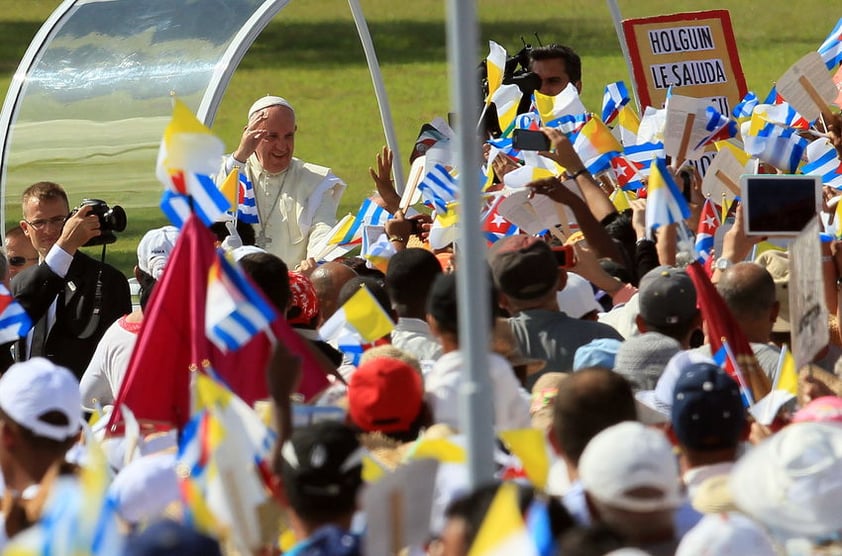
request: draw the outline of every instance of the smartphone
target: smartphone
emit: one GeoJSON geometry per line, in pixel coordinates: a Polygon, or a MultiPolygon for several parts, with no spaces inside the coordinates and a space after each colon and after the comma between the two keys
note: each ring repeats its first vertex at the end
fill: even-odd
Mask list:
{"type": "Polygon", "coordinates": [[[550,139],[541,131],[537,131],[518,128],[514,130],[512,144],[513,148],[520,150],[541,151],[550,151],[550,139]]]}
{"type": "Polygon", "coordinates": [[[574,250],[572,245],[552,246],[552,250],[557,262],[557,266],[561,268],[572,268],[576,263],[574,250]]]}

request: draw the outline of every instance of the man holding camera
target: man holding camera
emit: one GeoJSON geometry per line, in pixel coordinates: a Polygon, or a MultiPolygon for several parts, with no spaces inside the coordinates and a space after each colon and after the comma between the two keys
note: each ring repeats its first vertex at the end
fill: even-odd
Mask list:
{"type": "Polygon", "coordinates": [[[112,266],[96,260],[77,250],[101,233],[101,219],[92,206],[86,205],[70,214],[67,195],[60,185],[50,182],[39,182],[27,188],[22,195],[23,220],[19,223],[39,255],[39,264],[22,271],[12,281],[12,292],[35,323],[29,335],[16,343],[15,360],[21,361],[42,355],[57,364],[69,368],[79,378],[85,370],[100,339],[107,328],[121,316],[131,311],[131,301],[128,283],[124,275],[112,266]]]}
{"type": "Polygon", "coordinates": [[[266,96],[256,101],[249,110],[248,120],[239,145],[232,155],[226,158],[220,180],[237,166],[253,185],[259,220],[255,244],[280,258],[292,268],[304,260],[318,255],[319,246],[336,222],[336,210],[346,184],[328,168],[304,162],[293,157],[295,133],[297,129],[294,109],[285,99],[275,96],[266,96]]]}

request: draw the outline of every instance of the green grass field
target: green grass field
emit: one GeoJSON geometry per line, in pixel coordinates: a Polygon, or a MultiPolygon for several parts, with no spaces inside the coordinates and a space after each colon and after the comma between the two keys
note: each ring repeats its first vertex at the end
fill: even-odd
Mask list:
{"type": "MultiPolygon", "coordinates": [[[[284,95],[295,105],[299,124],[296,153],[301,158],[331,166],[349,185],[340,212],[353,211],[372,188],[367,171],[384,140],[369,74],[346,0],[292,0],[256,40],[234,75],[212,127],[231,150],[236,146],[248,107],[254,99],[267,93],[284,95]]],[[[448,112],[450,105],[443,1],[395,2],[391,0],[362,0],[385,80],[403,160],[407,155],[422,123],[448,112]]],[[[536,32],[543,43],[560,42],[574,47],[583,58],[583,101],[591,110],[599,111],[604,83],[629,78],[606,3],[581,0],[481,0],[477,5],[481,40],[477,62],[487,54],[487,41],[492,38],[513,53],[520,48],[522,36],[534,44],[536,32]]],[[[796,4],[755,0],[708,2],[653,0],[623,0],[618,3],[625,18],[725,7],[730,11],[744,72],[750,89],[762,95],[788,66],[807,52],[816,49],[841,15],[825,0],[804,0],[796,4]]],[[[0,0],[0,91],[5,92],[27,44],[60,0],[0,0]]],[[[134,262],[134,246],[145,229],[165,223],[154,203],[160,189],[150,171],[148,191],[109,190],[107,202],[130,205],[129,228],[110,250],[109,261],[128,272],[134,262]]],[[[7,199],[7,223],[18,221],[17,199],[7,199]]]]}

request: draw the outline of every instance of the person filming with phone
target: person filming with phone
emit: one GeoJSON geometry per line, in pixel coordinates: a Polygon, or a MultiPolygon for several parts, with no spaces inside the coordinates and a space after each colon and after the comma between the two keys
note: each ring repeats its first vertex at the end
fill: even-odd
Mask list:
{"type": "Polygon", "coordinates": [[[286,99],[276,96],[265,96],[254,103],[249,109],[248,120],[237,149],[225,159],[218,180],[223,180],[236,167],[253,185],[259,221],[256,227],[256,245],[279,257],[292,268],[308,258],[314,257],[319,246],[336,222],[336,209],[347,185],[328,168],[304,162],[293,156],[297,129],[295,111],[286,99]]]}

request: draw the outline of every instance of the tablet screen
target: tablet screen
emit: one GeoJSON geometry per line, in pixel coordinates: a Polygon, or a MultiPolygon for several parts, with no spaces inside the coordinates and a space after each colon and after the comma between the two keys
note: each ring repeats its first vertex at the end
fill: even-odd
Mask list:
{"type": "Polygon", "coordinates": [[[821,185],[820,178],[816,176],[786,175],[752,175],[741,177],[741,196],[744,203],[743,214],[746,224],[746,232],[753,235],[797,235],[817,213],[820,207],[820,197],[821,185]]]}

